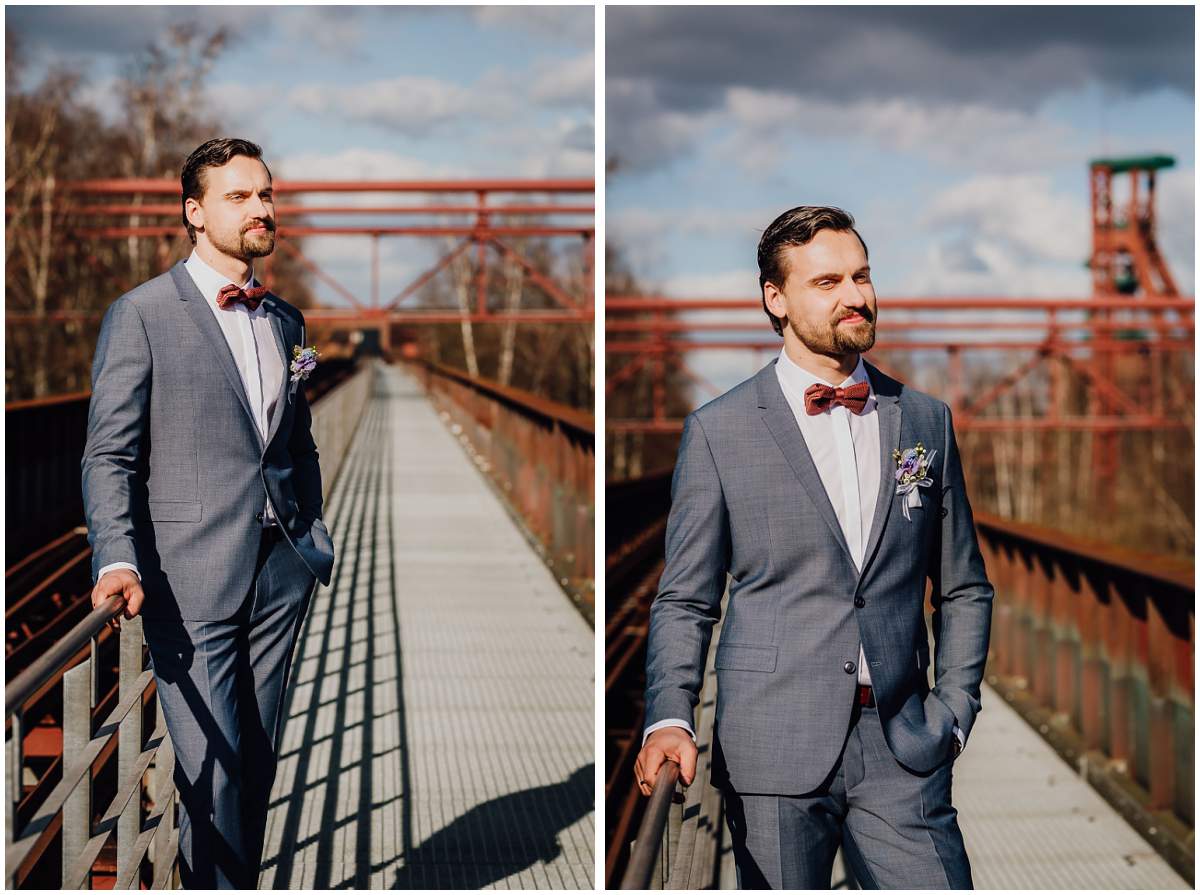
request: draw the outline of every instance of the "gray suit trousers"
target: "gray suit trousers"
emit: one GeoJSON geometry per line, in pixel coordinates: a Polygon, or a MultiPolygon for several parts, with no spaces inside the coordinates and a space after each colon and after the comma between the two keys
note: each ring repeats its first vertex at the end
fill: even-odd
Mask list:
{"type": "Polygon", "coordinates": [[[896,760],[885,742],[877,708],[856,706],[841,755],[829,776],[816,790],[797,796],[726,793],[726,820],[732,837],[739,889],[830,889],[837,848],[840,844],[862,889],[972,889],[971,871],[951,799],[952,759],[922,774],[907,769],[896,760]]]}
{"type": "Polygon", "coordinates": [[[270,794],[277,765],[277,743],[282,724],[282,707],[292,655],[316,578],[286,538],[263,535],[249,592],[233,617],[219,621],[144,618],[144,630],[166,723],[176,752],[175,780],[180,801],[180,871],[184,888],[254,889],[257,885],[270,794]]]}

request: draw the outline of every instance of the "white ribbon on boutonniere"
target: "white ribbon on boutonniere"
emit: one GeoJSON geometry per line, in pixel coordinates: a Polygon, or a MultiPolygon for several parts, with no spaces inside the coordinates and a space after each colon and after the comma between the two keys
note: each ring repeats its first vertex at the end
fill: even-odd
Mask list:
{"type": "Polygon", "coordinates": [[[893,450],[893,457],[897,464],[895,476],[897,483],[896,494],[907,497],[902,504],[903,513],[906,519],[911,522],[910,508],[918,508],[922,505],[918,488],[931,486],[933,481],[928,474],[937,451],[927,452],[923,444],[919,441],[916,446],[903,451],[893,450]]]}

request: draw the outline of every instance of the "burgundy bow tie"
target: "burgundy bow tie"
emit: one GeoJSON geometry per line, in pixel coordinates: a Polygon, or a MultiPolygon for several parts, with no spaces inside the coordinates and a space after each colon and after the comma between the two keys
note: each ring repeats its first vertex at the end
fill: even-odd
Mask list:
{"type": "Polygon", "coordinates": [[[865,408],[869,397],[869,382],[860,382],[845,388],[837,388],[818,383],[812,385],[804,392],[806,412],[811,416],[823,412],[834,405],[841,404],[856,414],[861,414],[865,408]]]}
{"type": "Polygon", "coordinates": [[[245,290],[233,284],[228,284],[220,289],[216,299],[219,309],[228,310],[239,302],[245,304],[248,310],[252,312],[258,308],[268,291],[265,286],[256,286],[245,290]]]}

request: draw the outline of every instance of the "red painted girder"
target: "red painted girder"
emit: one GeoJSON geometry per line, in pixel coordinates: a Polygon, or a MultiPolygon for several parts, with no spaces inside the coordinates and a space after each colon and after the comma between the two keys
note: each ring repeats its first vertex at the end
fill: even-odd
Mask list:
{"type": "MultiPolygon", "coordinates": [[[[372,236],[399,235],[430,237],[449,236],[474,236],[483,241],[498,236],[587,236],[595,232],[592,226],[559,227],[543,226],[520,226],[478,227],[462,225],[441,227],[363,226],[280,226],[277,231],[283,236],[359,235],[372,236]]],[[[166,226],[160,225],[125,227],[78,228],[72,231],[75,235],[97,238],[124,238],[132,236],[172,236],[182,232],[182,224],[166,226]]]]}
{"type": "MultiPolygon", "coordinates": [[[[360,215],[371,214],[472,214],[511,215],[567,214],[593,215],[595,211],[594,206],[580,205],[480,205],[379,206],[316,206],[289,204],[280,204],[275,207],[277,215],[334,214],[360,215]]],[[[144,205],[115,204],[111,205],[90,205],[67,207],[62,210],[78,215],[149,215],[176,216],[181,214],[181,206],[170,204],[152,204],[144,205]]]]}
{"type": "MultiPolygon", "coordinates": [[[[1143,430],[1164,428],[1177,429],[1189,429],[1191,424],[1177,420],[1147,416],[1137,417],[1075,418],[1045,419],[979,419],[973,420],[955,419],[955,430],[962,431],[1084,430],[1115,432],[1129,430],[1143,430]]],[[[623,432],[651,434],[672,434],[682,432],[683,419],[625,419],[607,419],[604,426],[609,433],[623,432]]]]}
{"type": "MultiPolygon", "coordinates": [[[[478,180],[378,181],[358,180],[332,181],[276,180],[273,185],[276,193],[316,192],[420,192],[443,193],[474,192],[531,193],[573,193],[594,192],[595,186],[593,179],[482,179],[478,180]]],[[[63,186],[69,192],[93,194],[121,194],[144,193],[178,196],[182,193],[180,183],[173,179],[130,178],[126,179],[100,179],[68,182],[63,186]]]]}
{"type": "MultiPolygon", "coordinates": [[[[957,321],[927,320],[879,321],[878,331],[897,330],[952,330],[965,329],[1018,330],[1043,329],[1096,331],[1138,329],[1161,331],[1180,330],[1192,331],[1195,322],[1191,319],[1172,322],[1159,319],[1149,320],[1104,320],[1054,321],[1042,320],[993,321],[961,320],[957,321]]],[[[766,321],[704,321],[669,319],[606,319],[605,328],[611,332],[676,332],[699,331],[762,332],[767,326],[766,321]]]]}
{"type": "MultiPolygon", "coordinates": [[[[1096,352],[1125,353],[1136,353],[1148,347],[1156,351],[1179,350],[1193,350],[1194,340],[1170,339],[1151,341],[1010,341],[974,342],[952,341],[922,341],[918,342],[878,341],[872,351],[901,350],[944,350],[948,349],[995,350],[1036,350],[1040,349],[1061,350],[1086,348],[1096,352]]],[[[779,351],[783,342],[777,338],[771,341],[705,341],[681,340],[607,341],[606,354],[654,354],[698,350],[742,350],[779,351]]]]}
{"type": "MultiPolygon", "coordinates": [[[[895,297],[879,299],[879,309],[948,310],[1096,310],[1100,309],[1173,310],[1190,313],[1195,305],[1191,296],[1167,299],[973,297],[895,297]]],[[[751,299],[705,298],[693,299],[674,299],[658,296],[651,297],[607,296],[604,303],[607,311],[633,311],[656,312],[722,310],[761,310],[761,301],[758,297],[751,299]]]]}
{"type": "MultiPolygon", "coordinates": [[[[481,323],[493,322],[498,323],[579,323],[594,320],[594,314],[590,307],[576,310],[528,310],[505,312],[470,313],[465,315],[442,308],[421,309],[417,308],[389,311],[385,308],[310,308],[302,309],[307,322],[360,323],[374,327],[385,323],[397,324],[456,323],[466,321],[481,323]]],[[[30,324],[102,319],[104,311],[64,310],[38,315],[27,313],[8,313],[5,318],[7,324],[30,324]]]]}

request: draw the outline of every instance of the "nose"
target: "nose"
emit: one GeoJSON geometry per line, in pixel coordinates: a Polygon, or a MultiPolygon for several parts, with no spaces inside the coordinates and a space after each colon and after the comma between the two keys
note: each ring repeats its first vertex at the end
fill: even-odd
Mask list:
{"type": "Polygon", "coordinates": [[[267,205],[263,200],[261,196],[254,194],[251,198],[249,205],[249,210],[254,217],[265,221],[271,217],[271,212],[267,205]]]}
{"type": "Polygon", "coordinates": [[[871,284],[859,284],[850,279],[843,288],[840,298],[843,305],[848,309],[860,312],[870,320],[869,310],[871,306],[871,300],[873,293],[871,284]]]}

